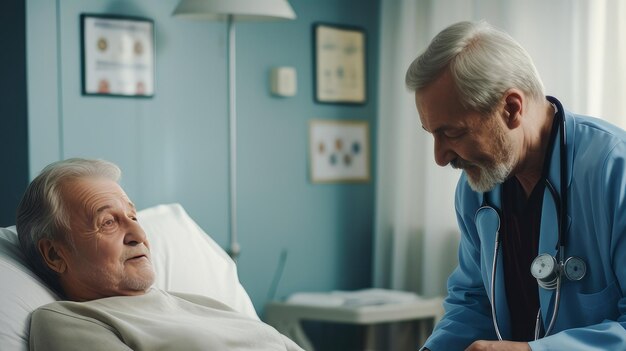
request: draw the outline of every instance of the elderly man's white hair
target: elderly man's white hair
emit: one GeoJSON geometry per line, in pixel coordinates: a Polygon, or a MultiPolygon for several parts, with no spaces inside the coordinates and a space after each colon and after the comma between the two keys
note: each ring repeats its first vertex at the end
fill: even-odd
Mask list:
{"type": "Polygon", "coordinates": [[[487,114],[495,108],[505,91],[512,88],[519,89],[535,99],[545,99],[543,84],[529,55],[516,41],[507,34],[494,28],[485,21],[475,22],[464,21],[454,24],[441,31],[431,42],[427,49],[412,62],[406,73],[405,82],[410,91],[416,91],[427,86],[442,74],[445,69],[449,69],[451,73],[461,100],[462,105],[466,108],[487,114]]]}
{"type": "Polygon", "coordinates": [[[21,248],[27,259],[36,273],[57,292],[62,293],[56,272],[48,267],[38,249],[38,243],[40,239],[61,240],[73,246],[73,242],[70,233],[69,216],[61,192],[63,184],[81,178],[105,178],[118,182],[121,176],[121,171],[118,166],[108,161],[73,158],[53,163],[45,167],[41,172],[28,186],[18,207],[16,224],[21,248]]]}

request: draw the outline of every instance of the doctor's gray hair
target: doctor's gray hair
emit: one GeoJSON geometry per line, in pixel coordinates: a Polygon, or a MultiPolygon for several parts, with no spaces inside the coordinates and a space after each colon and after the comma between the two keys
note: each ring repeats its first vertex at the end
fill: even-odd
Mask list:
{"type": "Polygon", "coordinates": [[[485,21],[475,22],[464,21],[454,24],[441,31],[431,42],[425,51],[412,62],[406,73],[405,80],[407,86],[412,92],[426,87],[440,76],[445,69],[449,69],[464,107],[473,110],[484,113],[492,112],[507,89],[516,88],[538,100],[544,99],[544,87],[530,56],[511,36],[494,28],[485,21]]]}
{"type": "Polygon", "coordinates": [[[39,251],[38,242],[42,239],[59,240],[68,244],[73,248],[73,241],[70,232],[70,216],[64,202],[62,191],[63,185],[73,180],[84,178],[105,178],[118,182],[122,173],[119,167],[107,161],[73,158],[55,162],[45,167],[41,172],[28,186],[18,206],[16,224],[21,249],[34,270],[42,279],[58,292],[62,292],[57,277],[57,273],[50,269],[39,251]]]}

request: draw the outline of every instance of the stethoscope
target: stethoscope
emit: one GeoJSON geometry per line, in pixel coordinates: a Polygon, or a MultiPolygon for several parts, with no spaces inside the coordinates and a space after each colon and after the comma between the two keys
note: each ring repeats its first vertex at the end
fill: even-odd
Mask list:
{"type": "MultiPolygon", "coordinates": [[[[566,236],[564,232],[567,227],[567,176],[566,151],[566,131],[564,110],[561,104],[556,98],[546,97],[554,106],[556,111],[551,133],[549,152],[546,156],[542,180],[553,198],[558,218],[558,239],[556,247],[557,252],[555,257],[545,252],[539,255],[531,262],[530,272],[537,281],[539,286],[548,290],[556,290],[552,315],[548,326],[543,336],[548,336],[552,330],[557,318],[560,301],[562,276],[564,275],[568,280],[575,281],[581,280],[586,275],[586,264],[581,258],[573,256],[565,259],[566,236]],[[548,178],[549,164],[559,129],[561,130],[560,137],[560,196],[555,188],[548,178]]],[[[492,267],[490,288],[491,302],[491,310],[493,322],[498,339],[503,340],[500,331],[496,315],[495,282],[498,252],[500,244],[499,240],[500,220],[499,211],[488,203],[489,192],[484,197],[482,206],[478,210],[475,217],[477,221],[485,216],[490,217],[490,223],[495,223],[495,236],[494,255],[492,267]]],[[[534,340],[540,339],[541,321],[541,306],[537,314],[534,332],[534,340]]]]}

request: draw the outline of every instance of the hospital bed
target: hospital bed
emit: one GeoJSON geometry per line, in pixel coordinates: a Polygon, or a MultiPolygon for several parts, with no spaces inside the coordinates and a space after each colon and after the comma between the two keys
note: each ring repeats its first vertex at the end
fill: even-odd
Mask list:
{"type": "MultiPolygon", "coordinates": [[[[253,318],[258,319],[250,299],[238,280],[235,264],[225,252],[190,218],[181,205],[177,204],[155,206],[141,211],[137,215],[150,241],[153,265],[156,272],[155,286],[164,290],[197,294],[212,297],[253,318]]],[[[29,268],[20,250],[17,235],[14,227],[0,228],[0,349],[4,351],[19,350],[28,350],[28,334],[31,312],[43,305],[59,299],[29,268]]]]}

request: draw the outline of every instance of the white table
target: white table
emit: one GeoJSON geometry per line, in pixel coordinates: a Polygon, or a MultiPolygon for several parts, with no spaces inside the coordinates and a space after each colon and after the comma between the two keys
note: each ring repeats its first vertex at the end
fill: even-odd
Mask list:
{"type": "MultiPolygon", "coordinates": [[[[265,316],[266,322],[291,339],[307,351],[314,351],[313,346],[302,328],[301,321],[305,320],[363,325],[368,327],[366,334],[366,347],[373,339],[373,331],[371,327],[377,324],[401,322],[405,321],[420,322],[431,320],[435,325],[443,315],[442,298],[419,299],[413,302],[364,306],[319,306],[278,302],[271,302],[265,306],[265,316]]],[[[419,323],[420,341],[416,340],[416,350],[418,342],[423,343],[428,332],[426,323],[419,323]]]]}

